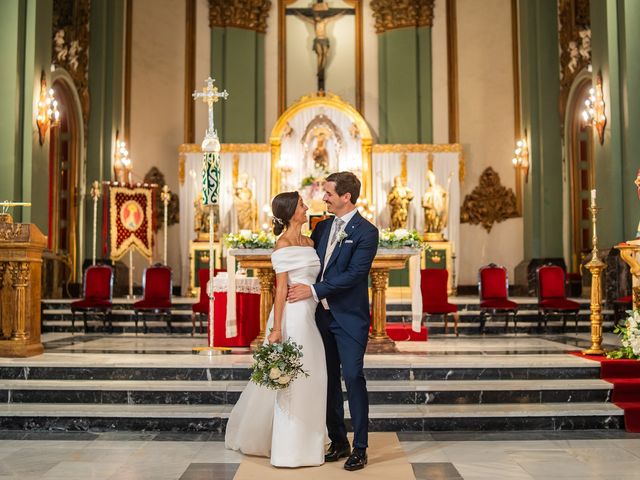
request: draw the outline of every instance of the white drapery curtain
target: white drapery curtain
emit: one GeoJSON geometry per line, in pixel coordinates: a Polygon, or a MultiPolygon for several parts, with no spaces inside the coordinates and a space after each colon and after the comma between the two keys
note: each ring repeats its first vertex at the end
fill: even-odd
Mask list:
{"type": "MultiPolygon", "coordinates": [[[[376,225],[380,228],[388,228],[390,224],[390,212],[387,203],[387,196],[392,187],[394,177],[401,175],[402,165],[402,156],[406,154],[407,185],[413,192],[414,198],[409,207],[408,227],[423,232],[424,228],[424,218],[421,204],[423,195],[427,188],[427,181],[426,174],[428,167],[430,154],[433,161],[433,170],[437,182],[446,188],[451,174],[451,182],[449,188],[449,219],[447,228],[444,233],[446,239],[451,241],[456,252],[459,244],[460,218],[460,164],[461,152],[439,152],[430,145],[422,145],[425,151],[415,152],[390,151],[376,152],[375,147],[372,155],[373,201],[375,211],[376,225]]],[[[455,267],[457,272],[459,259],[455,259],[455,267]]]]}
{"type": "MultiPolygon", "coordinates": [[[[270,203],[270,152],[266,151],[246,152],[223,151],[220,155],[221,163],[221,175],[219,203],[220,219],[220,236],[237,230],[237,220],[234,214],[233,203],[233,169],[234,157],[238,154],[238,173],[247,173],[252,180],[251,187],[258,205],[259,225],[265,221],[262,206],[270,203]]],[[[194,203],[202,188],[202,153],[198,152],[185,153],[185,178],[179,189],[180,199],[180,242],[181,256],[182,294],[186,295],[188,289],[189,267],[189,244],[196,236],[194,230],[194,203]]]]}

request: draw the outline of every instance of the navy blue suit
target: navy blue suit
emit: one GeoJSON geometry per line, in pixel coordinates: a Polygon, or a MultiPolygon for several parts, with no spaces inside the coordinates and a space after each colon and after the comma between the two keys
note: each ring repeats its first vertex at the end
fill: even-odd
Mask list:
{"type": "Polygon", "coordinates": [[[324,264],[333,218],[318,223],[311,236],[321,262],[321,269],[317,282],[313,287],[319,300],[326,299],[331,310],[327,310],[319,303],[316,312],[316,321],[323,340],[326,356],[328,380],[327,403],[327,426],[330,439],[334,442],[347,443],[340,373],[340,366],[345,381],[354,434],[353,447],[364,448],[368,447],[368,398],[363,370],[364,355],[368,339],[370,320],[368,292],[368,275],[378,247],[378,229],[357,212],[343,230],[347,236],[336,245],[327,263],[326,270],[324,264]]]}

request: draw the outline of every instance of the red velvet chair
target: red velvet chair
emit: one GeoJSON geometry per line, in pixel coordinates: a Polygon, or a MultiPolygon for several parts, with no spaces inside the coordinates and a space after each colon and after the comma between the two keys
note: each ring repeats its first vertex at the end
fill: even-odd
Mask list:
{"type": "Polygon", "coordinates": [[[113,281],[113,271],[111,267],[107,265],[95,265],[86,268],[83,284],[83,298],[71,303],[71,308],[72,330],[75,331],[75,317],[78,312],[82,313],[85,334],[87,330],[87,314],[91,312],[94,313],[102,313],[105,328],[108,319],[110,332],[112,329],[112,321],[111,317],[112,305],[113,281]]]}
{"type": "Polygon", "coordinates": [[[423,313],[430,315],[443,315],[444,325],[444,332],[447,333],[448,327],[448,318],[449,314],[453,314],[454,320],[454,331],[456,336],[458,336],[458,324],[459,318],[457,306],[448,302],[448,296],[447,292],[448,286],[448,271],[445,269],[428,268],[421,270],[421,289],[423,309],[423,313]]]}
{"type": "Polygon", "coordinates": [[[614,326],[617,326],[620,320],[624,315],[626,311],[632,309],[632,295],[621,297],[613,301],[613,309],[614,315],[613,319],[614,323],[614,326]]]}
{"type": "Polygon", "coordinates": [[[505,316],[505,333],[508,328],[509,315],[513,315],[514,327],[514,333],[517,329],[517,303],[508,300],[508,277],[506,268],[492,263],[479,269],[480,317],[480,333],[484,331],[486,316],[505,316]]]}
{"type": "Polygon", "coordinates": [[[135,325],[137,333],[139,316],[142,315],[144,333],[147,333],[146,317],[150,314],[162,314],[166,320],[169,332],[172,333],[171,322],[172,275],[169,267],[159,264],[146,268],[143,275],[143,299],[134,303],[133,307],[135,315],[135,325]]]}
{"type": "Polygon", "coordinates": [[[544,318],[544,325],[546,330],[548,318],[550,315],[561,316],[563,321],[563,329],[566,329],[566,319],[567,315],[574,315],[576,328],[577,332],[578,324],[578,315],[580,308],[579,303],[567,299],[565,287],[565,272],[560,266],[548,264],[537,268],[538,297],[538,324],[540,328],[540,318],[544,318]]]}

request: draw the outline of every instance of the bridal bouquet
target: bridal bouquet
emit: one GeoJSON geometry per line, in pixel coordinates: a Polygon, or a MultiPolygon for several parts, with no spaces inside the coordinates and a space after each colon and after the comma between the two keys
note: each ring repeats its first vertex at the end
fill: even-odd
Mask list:
{"type": "Polygon", "coordinates": [[[290,339],[282,343],[264,344],[254,352],[253,357],[255,362],[252,367],[251,381],[259,385],[275,390],[287,388],[295,379],[301,376],[309,377],[309,374],[302,369],[302,347],[290,339]]]}
{"type": "Polygon", "coordinates": [[[622,348],[607,353],[607,358],[640,359],[640,310],[628,311],[629,315],[623,325],[617,325],[614,330],[614,333],[618,333],[621,338],[622,348]]]}

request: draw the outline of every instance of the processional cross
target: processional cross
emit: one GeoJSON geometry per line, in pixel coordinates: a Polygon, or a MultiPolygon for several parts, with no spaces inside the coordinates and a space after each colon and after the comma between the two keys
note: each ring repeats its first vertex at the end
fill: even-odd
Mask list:
{"type": "MultiPolygon", "coordinates": [[[[194,353],[204,352],[211,354],[221,351],[214,346],[214,297],[213,286],[215,253],[214,248],[214,208],[218,205],[220,181],[220,161],[219,154],[221,147],[214,124],[213,105],[218,102],[220,97],[226,99],[228,95],[227,91],[219,92],[217,87],[214,87],[214,79],[209,76],[206,80],[206,87],[200,92],[196,91],[192,95],[195,101],[200,98],[208,105],[208,128],[202,143],[203,159],[202,182],[202,191],[203,205],[209,206],[209,280],[207,290],[209,301],[208,328],[208,347],[197,347],[193,349],[194,353]]],[[[229,337],[236,336],[238,332],[226,330],[229,337]]]]}
{"type": "Polygon", "coordinates": [[[202,145],[203,152],[218,152],[220,147],[217,132],[214,126],[213,105],[219,101],[219,98],[227,99],[228,93],[226,90],[219,92],[217,87],[214,86],[215,79],[208,77],[206,81],[206,87],[201,91],[195,91],[192,95],[195,101],[200,98],[204,101],[203,102],[208,104],[208,127],[202,145]]]}
{"type": "Polygon", "coordinates": [[[317,88],[319,93],[325,91],[325,70],[329,54],[330,44],[327,32],[327,24],[346,14],[355,14],[355,10],[346,8],[330,8],[328,4],[323,0],[317,0],[315,4],[310,8],[295,8],[287,9],[285,13],[295,15],[307,23],[310,23],[314,28],[315,37],[313,42],[312,51],[316,53],[317,59],[317,88]]]}

